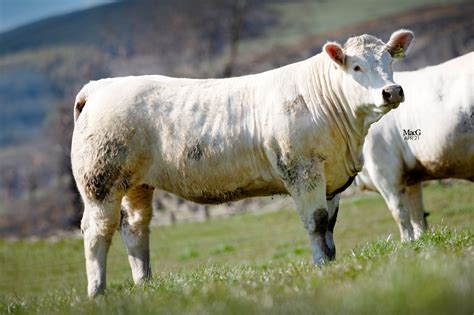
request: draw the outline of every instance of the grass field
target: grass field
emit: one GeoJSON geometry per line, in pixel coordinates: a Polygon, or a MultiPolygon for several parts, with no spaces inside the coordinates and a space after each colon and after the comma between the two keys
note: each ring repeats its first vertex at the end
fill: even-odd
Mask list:
{"type": "Polygon", "coordinates": [[[425,188],[425,205],[430,214],[431,231],[418,241],[401,245],[396,227],[381,198],[377,194],[362,195],[343,200],[336,229],[337,261],[322,267],[314,267],[310,262],[310,247],[295,210],[285,209],[270,213],[241,215],[202,223],[183,223],[171,226],[153,228],[151,245],[154,280],[144,287],[135,287],[131,282],[131,275],[121,241],[117,234],[109,255],[108,274],[109,290],[106,295],[91,301],[85,295],[86,283],[81,239],[64,239],[56,242],[46,241],[0,241],[0,313],[13,314],[31,313],[48,314],[106,314],[199,313],[240,314],[244,313],[393,314],[472,314],[474,310],[474,242],[473,233],[474,203],[473,184],[452,185],[432,184],[425,188]]]}

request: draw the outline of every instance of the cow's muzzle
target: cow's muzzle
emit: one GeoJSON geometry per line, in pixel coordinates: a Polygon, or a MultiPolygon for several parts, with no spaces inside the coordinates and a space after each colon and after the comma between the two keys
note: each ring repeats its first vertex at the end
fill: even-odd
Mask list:
{"type": "Polygon", "coordinates": [[[382,90],[382,93],[384,101],[389,104],[396,104],[400,103],[404,101],[404,93],[402,87],[399,85],[387,85],[389,86],[385,86],[382,90]]]}

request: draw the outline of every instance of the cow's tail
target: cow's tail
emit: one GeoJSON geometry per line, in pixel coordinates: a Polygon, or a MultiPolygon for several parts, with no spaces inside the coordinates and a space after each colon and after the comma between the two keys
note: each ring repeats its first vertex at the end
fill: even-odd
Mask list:
{"type": "Polygon", "coordinates": [[[87,84],[80,90],[76,97],[74,107],[74,122],[76,122],[86,103],[88,98],[88,92],[87,94],[89,84],[87,84]]]}
{"type": "Polygon", "coordinates": [[[90,81],[88,84],[84,85],[84,86],[79,92],[76,97],[74,107],[74,122],[76,122],[79,117],[89,98],[93,89],[97,86],[97,81],[90,81]]]}

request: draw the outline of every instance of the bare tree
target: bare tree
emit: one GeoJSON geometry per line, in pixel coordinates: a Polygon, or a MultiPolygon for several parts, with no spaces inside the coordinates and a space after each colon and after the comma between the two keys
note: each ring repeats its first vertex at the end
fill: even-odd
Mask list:
{"type": "Polygon", "coordinates": [[[62,186],[64,197],[68,199],[66,203],[70,206],[70,215],[68,219],[68,226],[79,228],[83,210],[81,198],[79,194],[72,174],[70,153],[72,133],[74,124],[69,106],[62,106],[58,109],[58,113],[52,125],[54,130],[50,131],[50,136],[54,138],[51,140],[58,145],[58,178],[64,178],[66,185],[62,186]]]}
{"type": "Polygon", "coordinates": [[[230,2],[230,19],[228,24],[229,42],[229,58],[224,68],[222,75],[224,77],[229,77],[233,74],[237,57],[238,51],[238,46],[241,38],[242,32],[242,28],[244,21],[246,15],[249,10],[250,4],[250,0],[235,0],[230,2]]]}

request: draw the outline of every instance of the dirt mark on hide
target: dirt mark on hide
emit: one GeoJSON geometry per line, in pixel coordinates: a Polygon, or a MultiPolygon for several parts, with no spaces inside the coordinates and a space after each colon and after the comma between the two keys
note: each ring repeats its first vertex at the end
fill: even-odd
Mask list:
{"type": "Polygon", "coordinates": [[[203,151],[199,143],[198,143],[191,147],[191,148],[187,153],[187,158],[191,160],[199,161],[202,157],[203,155],[203,151]]]}
{"type": "Polygon", "coordinates": [[[124,169],[125,160],[128,154],[128,150],[126,146],[119,141],[113,140],[107,140],[100,148],[97,154],[97,158],[95,162],[92,170],[84,174],[85,189],[90,198],[92,198],[98,201],[103,201],[109,194],[113,186],[122,191],[126,191],[131,185],[131,179],[132,173],[128,170],[124,169]]]}

